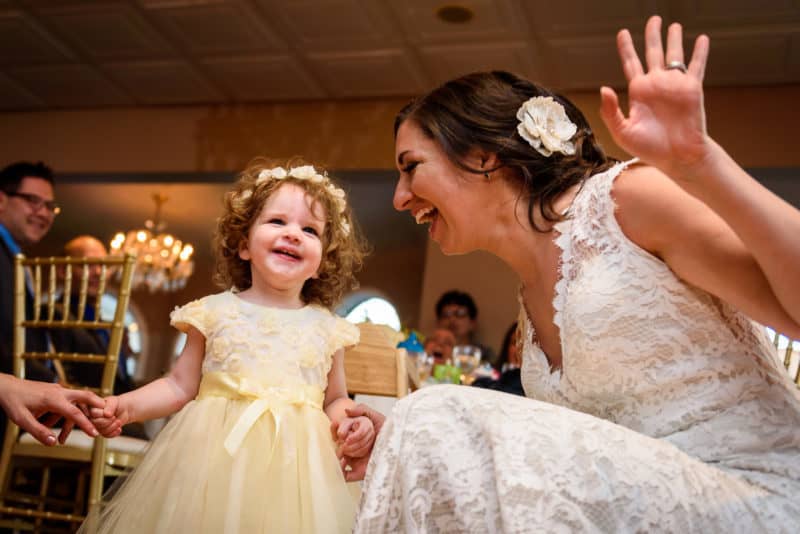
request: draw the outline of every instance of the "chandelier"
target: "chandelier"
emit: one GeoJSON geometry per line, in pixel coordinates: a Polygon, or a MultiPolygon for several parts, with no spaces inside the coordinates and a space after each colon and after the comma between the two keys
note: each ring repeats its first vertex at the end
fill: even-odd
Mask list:
{"type": "Polygon", "coordinates": [[[132,253],[137,259],[132,285],[133,289],[146,286],[150,292],[161,291],[174,291],[184,287],[193,271],[194,264],[191,258],[194,249],[191,244],[185,243],[164,231],[167,225],[161,218],[161,208],[168,197],[156,193],[152,197],[156,205],[154,218],[145,222],[145,228],[130,230],[126,233],[118,232],[110,242],[111,254],[132,253]]]}

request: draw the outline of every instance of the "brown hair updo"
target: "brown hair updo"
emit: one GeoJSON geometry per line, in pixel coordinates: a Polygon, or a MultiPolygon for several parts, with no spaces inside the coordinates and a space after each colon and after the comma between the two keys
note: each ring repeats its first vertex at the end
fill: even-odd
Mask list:
{"type": "Polygon", "coordinates": [[[618,161],[606,155],[598,143],[584,115],[571,101],[536,84],[503,71],[473,73],[451,80],[405,106],[397,115],[394,126],[395,136],[401,124],[408,120],[413,121],[426,136],[438,143],[450,160],[460,168],[468,172],[479,174],[496,170],[501,167],[511,169],[523,184],[523,193],[529,199],[528,218],[534,228],[545,232],[534,222],[534,211],[537,205],[545,221],[556,222],[565,218],[553,208],[554,201],[569,188],[582,182],[592,175],[610,168],[618,161]],[[518,120],[516,116],[521,104],[536,96],[551,97],[563,106],[569,119],[578,127],[572,140],[576,148],[574,156],[556,153],[546,157],[534,149],[517,131],[518,120]],[[477,169],[463,162],[473,148],[496,154],[501,164],[492,169],[477,169]]]}

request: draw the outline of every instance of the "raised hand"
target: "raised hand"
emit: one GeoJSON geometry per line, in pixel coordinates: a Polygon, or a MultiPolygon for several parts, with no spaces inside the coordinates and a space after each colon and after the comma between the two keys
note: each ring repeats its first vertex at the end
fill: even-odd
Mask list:
{"type": "Polygon", "coordinates": [[[661,36],[661,17],[654,16],[648,20],[645,30],[645,55],[647,67],[645,71],[634,47],[630,33],[626,30],[619,31],[617,44],[623,70],[628,82],[629,113],[627,118],[620,108],[616,93],[609,87],[601,88],[601,114],[615,142],[629,153],[656,167],[676,179],[691,174],[690,168],[701,163],[709,152],[711,143],[706,131],[702,84],[709,50],[709,38],[703,34],[697,38],[689,65],[685,67],[681,24],[674,23],[668,28],[666,52],[663,47],[661,36]]]}

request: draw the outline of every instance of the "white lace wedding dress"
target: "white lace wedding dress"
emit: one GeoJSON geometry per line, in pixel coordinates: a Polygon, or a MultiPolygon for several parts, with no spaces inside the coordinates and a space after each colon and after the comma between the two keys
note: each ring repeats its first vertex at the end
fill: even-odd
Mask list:
{"type": "Polygon", "coordinates": [[[563,265],[554,303],[562,344],[563,370],[551,374],[545,354],[532,342],[532,326],[525,316],[523,383],[529,399],[461,385],[424,388],[398,403],[379,436],[369,466],[355,532],[800,532],[800,395],[775,358],[762,327],[714,297],[677,279],[666,265],[628,240],[616,222],[611,188],[624,163],[588,180],[569,210],[570,218],[557,226],[563,265]]]}

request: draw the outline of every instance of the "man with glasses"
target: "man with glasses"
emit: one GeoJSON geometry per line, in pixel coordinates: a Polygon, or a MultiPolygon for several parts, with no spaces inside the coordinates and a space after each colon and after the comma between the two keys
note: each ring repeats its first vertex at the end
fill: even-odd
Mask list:
{"type": "Polygon", "coordinates": [[[474,334],[477,327],[477,321],[478,311],[474,301],[470,294],[456,290],[452,290],[443,294],[437,302],[436,309],[437,327],[449,330],[454,334],[456,345],[477,345],[481,350],[482,361],[493,362],[494,358],[494,353],[490,348],[475,341],[474,334]]]}
{"type": "MultiPolygon", "coordinates": [[[[49,231],[59,210],[54,200],[53,171],[43,163],[17,162],[6,167],[0,171],[0,373],[13,374],[12,344],[13,336],[13,272],[14,256],[25,248],[38,243],[49,231]]],[[[52,382],[56,380],[55,372],[40,361],[30,360],[26,362],[26,378],[41,381],[52,382]]],[[[26,333],[26,349],[30,351],[47,351],[46,332],[28,329],[26,333]]],[[[33,302],[29,293],[26,302],[26,313],[32,314],[33,302]]],[[[0,435],[5,432],[5,415],[0,413],[0,435]]]]}

